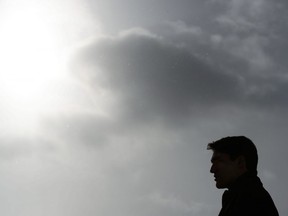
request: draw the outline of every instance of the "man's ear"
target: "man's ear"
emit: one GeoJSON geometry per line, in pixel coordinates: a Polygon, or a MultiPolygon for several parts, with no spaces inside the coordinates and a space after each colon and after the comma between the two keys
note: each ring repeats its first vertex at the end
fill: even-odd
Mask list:
{"type": "Polygon", "coordinates": [[[246,168],[247,170],[246,164],[246,160],[244,156],[242,155],[240,155],[237,159],[237,163],[239,167],[240,168],[245,170],[246,168]]]}

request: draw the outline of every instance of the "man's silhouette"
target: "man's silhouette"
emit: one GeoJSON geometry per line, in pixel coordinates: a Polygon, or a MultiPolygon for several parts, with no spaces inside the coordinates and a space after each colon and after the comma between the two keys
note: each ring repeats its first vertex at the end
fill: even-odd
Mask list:
{"type": "Polygon", "coordinates": [[[211,143],[209,143],[207,149],[213,150],[213,154],[211,160],[212,165],[210,171],[214,176],[216,183],[216,187],[220,189],[225,188],[229,188],[224,193],[222,197],[222,208],[218,216],[279,216],[278,212],[271,197],[267,191],[265,190],[261,181],[257,175],[257,171],[258,157],[257,150],[253,142],[249,139],[243,136],[234,136],[232,137],[226,137],[211,143]]]}

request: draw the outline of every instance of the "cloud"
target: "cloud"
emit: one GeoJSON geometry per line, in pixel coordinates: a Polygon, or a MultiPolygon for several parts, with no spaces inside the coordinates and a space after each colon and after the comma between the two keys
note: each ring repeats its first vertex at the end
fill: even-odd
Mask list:
{"type": "MultiPolygon", "coordinates": [[[[183,35],[183,34],[187,34],[191,36],[195,35],[196,36],[201,36],[202,34],[202,29],[198,26],[188,26],[184,21],[180,20],[173,22],[167,22],[167,30],[172,29],[177,33],[183,35]]],[[[163,27],[165,27],[165,23],[164,25],[162,24],[163,27]]]]}
{"type": "Polygon", "coordinates": [[[49,155],[54,153],[56,149],[54,145],[47,139],[45,137],[37,136],[33,137],[21,136],[10,136],[12,135],[4,136],[2,135],[0,138],[0,159],[2,163],[6,162],[8,163],[12,161],[17,162],[17,160],[25,160],[32,156],[36,153],[40,155],[45,154],[49,155]]]}
{"type": "MultiPolygon", "coordinates": [[[[262,74],[269,74],[271,70],[275,67],[274,60],[267,50],[271,45],[271,40],[266,34],[258,32],[257,30],[250,30],[246,33],[240,33],[232,31],[225,25],[224,30],[216,32],[211,32],[205,28],[197,26],[189,26],[181,21],[164,24],[155,31],[156,32],[170,42],[188,50],[201,59],[209,60],[214,65],[220,66],[222,70],[228,71],[232,74],[253,74],[257,73],[262,74]]],[[[222,28],[222,24],[214,23],[222,28]]]]}
{"type": "MultiPolygon", "coordinates": [[[[105,109],[109,115],[130,122],[141,122],[157,120],[168,120],[171,124],[181,122],[200,115],[199,110],[205,110],[209,113],[209,108],[236,106],[241,107],[256,107],[262,109],[273,107],[287,106],[287,97],[284,93],[287,85],[287,80],[282,76],[277,76],[270,73],[260,73],[274,68],[273,62],[264,50],[266,39],[256,35],[243,38],[230,36],[212,35],[208,37],[206,42],[196,46],[199,50],[204,49],[209,54],[205,57],[192,46],[186,47],[187,41],[180,41],[181,35],[187,35],[187,31],[182,30],[183,34],[178,31],[176,36],[170,37],[166,35],[157,34],[140,28],[126,31],[116,36],[98,38],[87,43],[78,50],[73,60],[72,69],[75,76],[90,86],[95,98],[99,98],[99,92],[103,93],[109,103],[105,109]]],[[[198,40],[192,32],[190,43],[197,44],[198,40]]],[[[185,28],[185,25],[180,23],[181,28],[185,28]]],[[[207,33],[203,32],[204,39],[207,33]]]]}
{"type": "Polygon", "coordinates": [[[167,43],[159,37],[140,32],[131,32],[116,37],[99,39],[90,43],[80,50],[73,62],[73,66],[74,74],[81,79],[89,80],[91,87],[95,89],[99,88],[112,92],[113,95],[117,97],[118,102],[113,111],[125,116],[131,116],[142,119],[148,118],[161,117],[173,119],[178,118],[183,119],[190,115],[194,107],[203,106],[209,106],[237,101],[241,95],[240,83],[237,76],[227,74],[199,58],[189,51],[167,43]]]}
{"type": "Polygon", "coordinates": [[[259,21],[258,17],[262,16],[266,9],[266,1],[264,0],[254,0],[250,1],[244,0],[237,1],[233,0],[231,1],[220,1],[221,3],[226,5],[227,9],[226,13],[223,14],[216,18],[216,19],[219,23],[231,28],[236,31],[245,31],[258,28],[260,23],[256,21],[259,21]]]}
{"type": "Polygon", "coordinates": [[[279,1],[273,2],[265,0],[254,0],[250,1],[246,0],[235,0],[231,1],[221,0],[219,1],[213,1],[212,5],[221,5],[221,8],[224,8],[220,14],[214,17],[215,24],[219,30],[223,35],[222,45],[225,45],[225,49],[231,54],[244,59],[249,62],[251,72],[270,74],[283,74],[287,66],[286,61],[283,61],[281,47],[286,46],[285,37],[286,39],[288,34],[285,22],[288,18],[286,11],[287,7],[287,3],[284,1],[279,1]],[[285,21],[280,23],[279,20],[285,21]]]}
{"type": "Polygon", "coordinates": [[[113,127],[111,123],[108,119],[104,119],[103,117],[91,114],[78,114],[72,113],[74,114],[51,117],[48,118],[42,122],[42,128],[45,133],[51,133],[50,139],[56,142],[65,143],[65,145],[74,146],[80,145],[88,147],[91,146],[96,146],[100,147],[108,142],[107,137],[109,137],[109,134],[117,132],[118,131],[113,131],[113,127]]]}
{"type": "Polygon", "coordinates": [[[163,194],[158,193],[154,193],[150,195],[150,197],[151,201],[158,205],[162,206],[166,208],[171,208],[171,209],[186,213],[194,214],[198,215],[205,207],[205,204],[191,201],[185,201],[183,200],[179,197],[172,195],[168,196],[164,196],[163,194]]]}

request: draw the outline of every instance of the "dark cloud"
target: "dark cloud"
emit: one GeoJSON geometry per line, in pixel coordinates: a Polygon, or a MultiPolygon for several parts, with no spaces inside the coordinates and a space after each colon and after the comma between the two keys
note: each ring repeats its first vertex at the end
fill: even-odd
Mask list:
{"type": "MultiPolygon", "coordinates": [[[[283,58],[285,50],[283,47],[287,47],[286,37],[288,36],[287,25],[288,16],[286,12],[287,10],[287,2],[282,0],[272,1],[263,0],[261,1],[249,1],[245,0],[237,1],[231,1],[222,0],[218,1],[214,1],[213,5],[221,5],[221,8],[226,8],[222,13],[215,16],[214,19],[215,28],[217,29],[218,33],[226,37],[236,36],[238,39],[237,43],[241,46],[246,45],[242,43],[253,37],[258,37],[258,40],[250,43],[251,49],[254,44],[258,43],[258,48],[266,58],[262,59],[268,63],[272,63],[274,67],[267,67],[270,64],[266,64],[266,72],[272,74],[278,73],[281,74],[286,73],[284,68],[287,68],[287,62],[283,58]]],[[[252,59],[257,58],[257,52],[252,55],[246,57],[252,59]]],[[[261,68],[261,72],[265,71],[265,68],[261,68]]],[[[258,49],[254,45],[254,49],[258,49]]]]}
{"type": "MultiPolygon", "coordinates": [[[[256,64],[262,64],[261,54],[262,49],[250,52],[249,43],[245,45],[248,49],[239,56],[231,54],[229,48],[213,47],[213,40],[203,43],[197,44],[197,32],[186,32],[177,34],[159,37],[143,30],[139,30],[129,31],[117,37],[99,39],[84,46],[75,57],[73,65],[74,75],[87,81],[94,90],[100,88],[110,91],[113,96],[117,98],[118,103],[114,105],[113,112],[132,119],[147,119],[164,118],[172,121],[189,119],[189,116],[198,115],[200,109],[222,106],[257,107],[261,109],[277,106],[287,106],[285,91],[288,82],[280,76],[266,75],[251,70],[256,67],[251,66],[250,58],[246,60],[241,57],[256,52],[260,52],[259,63],[256,57],[256,64]],[[186,40],[179,42],[183,35],[186,35],[186,40]],[[191,36],[189,42],[187,34],[191,36]],[[186,46],[190,42],[190,47],[186,46]]],[[[213,39],[217,42],[217,36],[213,39]]]]}
{"type": "Polygon", "coordinates": [[[105,89],[109,89],[120,98],[120,103],[116,109],[122,113],[134,116],[147,118],[162,117],[174,119],[175,117],[183,119],[190,115],[195,107],[201,106],[211,106],[219,104],[235,102],[241,100],[241,92],[240,83],[237,76],[231,75],[224,73],[214,66],[206,62],[187,50],[164,42],[164,41],[152,35],[135,33],[128,33],[117,38],[108,38],[100,40],[90,44],[82,50],[78,55],[77,64],[74,63],[74,73],[80,77],[89,77],[90,84],[96,88],[100,86],[105,89]]]}
{"type": "MultiPolygon", "coordinates": [[[[287,107],[288,103],[288,97],[286,93],[288,90],[288,84],[287,79],[284,78],[280,76],[281,77],[271,77],[259,79],[259,78],[250,83],[250,92],[248,96],[247,97],[247,102],[253,106],[255,106],[264,109],[281,109],[285,110],[287,107]]],[[[254,78],[256,77],[252,77],[251,80],[254,78]]]]}

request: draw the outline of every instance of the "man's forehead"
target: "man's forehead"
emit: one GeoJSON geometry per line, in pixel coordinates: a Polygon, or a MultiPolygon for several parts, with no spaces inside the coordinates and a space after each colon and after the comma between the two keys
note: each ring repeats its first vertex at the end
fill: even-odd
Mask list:
{"type": "Polygon", "coordinates": [[[229,154],[216,151],[214,151],[212,156],[211,161],[214,161],[220,159],[230,159],[230,158],[229,154]]]}

